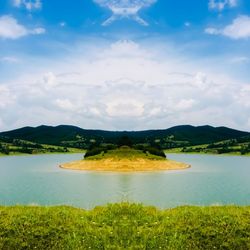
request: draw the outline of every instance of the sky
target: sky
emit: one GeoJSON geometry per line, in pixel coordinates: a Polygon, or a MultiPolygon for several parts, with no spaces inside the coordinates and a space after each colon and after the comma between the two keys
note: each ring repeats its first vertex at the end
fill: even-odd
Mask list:
{"type": "Polygon", "coordinates": [[[140,130],[165,128],[183,124],[225,126],[250,132],[250,0],[244,0],[84,0],[0,0],[0,132],[26,126],[70,124],[90,129],[121,130],[140,130]]]}

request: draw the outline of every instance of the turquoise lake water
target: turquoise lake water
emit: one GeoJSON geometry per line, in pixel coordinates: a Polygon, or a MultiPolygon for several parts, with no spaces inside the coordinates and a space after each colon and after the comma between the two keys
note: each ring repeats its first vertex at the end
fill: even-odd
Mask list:
{"type": "Polygon", "coordinates": [[[163,208],[173,207],[186,204],[193,205],[233,204],[244,205],[250,205],[250,157],[230,156],[198,155],[169,154],[167,158],[187,163],[192,165],[192,168],[186,170],[151,173],[120,174],[114,173],[93,173],[78,171],[63,170],[59,168],[59,164],[80,159],[84,156],[81,154],[58,154],[53,155],[22,156],[0,157],[0,205],[30,204],[47,205],[58,205],[63,204],[86,208],[91,208],[95,206],[113,202],[129,201],[143,203],[149,205],[154,205],[163,208]]]}

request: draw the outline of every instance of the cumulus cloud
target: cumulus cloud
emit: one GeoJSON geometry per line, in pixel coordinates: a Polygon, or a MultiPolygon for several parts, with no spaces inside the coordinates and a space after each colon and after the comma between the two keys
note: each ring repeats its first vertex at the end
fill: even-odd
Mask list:
{"type": "Polygon", "coordinates": [[[58,85],[57,79],[56,75],[52,72],[48,72],[44,74],[42,78],[42,83],[44,84],[43,86],[47,89],[53,88],[54,87],[58,85]]]}
{"type": "Polygon", "coordinates": [[[248,16],[240,16],[236,18],[231,25],[226,26],[223,31],[223,35],[227,36],[233,39],[237,39],[248,38],[250,37],[250,17],[248,16]]]}
{"type": "Polygon", "coordinates": [[[16,39],[29,35],[39,35],[45,33],[46,31],[45,29],[40,27],[38,28],[33,29],[29,29],[19,23],[18,22],[15,18],[9,15],[3,15],[5,16],[0,16],[0,38],[7,39],[16,39]]]}
{"type": "Polygon", "coordinates": [[[23,7],[29,11],[37,10],[42,8],[42,4],[41,0],[13,0],[13,6],[19,8],[23,7]]]}
{"type": "Polygon", "coordinates": [[[244,107],[249,108],[250,108],[250,85],[243,85],[242,87],[237,94],[234,95],[236,96],[234,96],[238,103],[244,107]]]}
{"type": "Polygon", "coordinates": [[[75,108],[71,101],[68,99],[56,99],[55,101],[55,105],[62,109],[64,111],[74,111],[75,108]]]}
{"type": "Polygon", "coordinates": [[[106,108],[107,114],[111,117],[120,117],[122,118],[127,117],[125,118],[139,117],[143,114],[144,110],[144,104],[137,101],[132,99],[124,100],[115,100],[107,104],[107,110],[106,108]]]}
{"type": "Polygon", "coordinates": [[[239,57],[235,57],[230,60],[230,63],[235,64],[245,64],[250,62],[250,58],[245,56],[237,56],[239,57]]]}
{"type": "Polygon", "coordinates": [[[209,9],[214,10],[221,11],[225,9],[226,8],[232,8],[237,7],[238,3],[238,0],[209,0],[209,9]]]}
{"type": "Polygon", "coordinates": [[[15,99],[15,95],[12,94],[10,90],[7,86],[1,86],[0,84],[0,110],[3,109],[4,109],[9,105],[13,103],[15,99]]]}
{"type": "Polygon", "coordinates": [[[38,35],[43,34],[46,32],[45,28],[43,28],[39,27],[41,28],[36,28],[32,30],[29,30],[29,33],[34,35],[38,35]]]}
{"type": "Polygon", "coordinates": [[[242,15],[233,20],[233,22],[229,25],[223,28],[222,29],[218,28],[209,27],[205,29],[205,31],[207,34],[214,35],[220,35],[228,37],[232,39],[238,40],[239,39],[245,39],[250,38],[250,17],[248,16],[242,15]]]}
{"type": "Polygon", "coordinates": [[[181,110],[184,111],[182,110],[187,110],[191,108],[195,105],[196,101],[193,99],[182,99],[184,100],[180,100],[176,105],[177,109],[181,110]]]}
{"type": "MultiPolygon", "coordinates": [[[[72,124],[87,128],[96,128],[120,130],[133,130],[153,128],[164,128],[179,124],[187,123],[199,125],[203,124],[226,125],[234,127],[247,126],[247,119],[250,115],[249,110],[249,93],[247,84],[241,85],[226,75],[211,72],[211,64],[205,63],[209,65],[209,70],[202,66],[202,62],[196,62],[191,59],[187,60],[183,54],[171,54],[166,48],[156,52],[150,47],[141,45],[131,41],[118,41],[102,48],[88,55],[84,54],[74,54],[64,58],[53,65],[39,65],[40,72],[29,65],[24,73],[10,83],[0,83],[0,99],[3,100],[2,109],[8,107],[8,111],[1,116],[2,122],[1,130],[29,125],[52,124],[72,124]],[[168,55],[161,57],[158,53],[163,54],[164,49],[168,55]],[[228,105],[228,112],[224,109],[228,105]]],[[[169,51],[174,51],[170,47],[169,51]]]]}
{"type": "Polygon", "coordinates": [[[141,25],[146,26],[150,25],[138,15],[141,9],[148,7],[157,2],[157,0],[92,0],[96,3],[103,7],[110,9],[112,12],[112,16],[102,23],[103,27],[109,25],[115,21],[126,18],[129,19],[133,20],[141,25]]]}
{"type": "Polygon", "coordinates": [[[0,63],[4,63],[13,64],[19,63],[20,61],[17,57],[11,56],[6,56],[1,58],[0,56],[0,63]]]}

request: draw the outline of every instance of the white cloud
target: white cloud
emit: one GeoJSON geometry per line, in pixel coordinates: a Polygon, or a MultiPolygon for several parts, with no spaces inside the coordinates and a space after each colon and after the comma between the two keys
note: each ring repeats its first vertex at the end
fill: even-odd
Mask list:
{"type": "Polygon", "coordinates": [[[144,104],[137,101],[132,98],[133,99],[119,100],[121,99],[114,100],[108,103],[106,111],[109,116],[118,118],[116,117],[126,118],[131,117],[129,118],[136,117],[141,117],[144,111],[144,104]]]}
{"type": "Polygon", "coordinates": [[[235,57],[230,60],[231,63],[234,64],[242,64],[249,63],[250,62],[250,58],[245,56],[237,56],[239,57],[235,57]]]}
{"type": "Polygon", "coordinates": [[[65,27],[66,26],[66,22],[60,22],[59,25],[61,27],[65,27]]]}
{"type": "Polygon", "coordinates": [[[56,99],[55,104],[64,111],[74,111],[74,106],[70,100],[66,99],[56,99]]]}
{"type": "Polygon", "coordinates": [[[42,80],[43,86],[47,89],[53,88],[54,87],[58,85],[58,83],[56,75],[52,72],[48,72],[44,74],[42,80]]]}
{"type": "Polygon", "coordinates": [[[13,6],[18,8],[23,7],[30,11],[37,10],[42,8],[42,4],[41,0],[13,0],[13,6]]]}
{"type": "Polygon", "coordinates": [[[104,21],[102,25],[105,26],[109,25],[115,21],[119,20],[120,19],[124,19],[124,18],[133,20],[138,23],[144,26],[148,26],[148,23],[139,16],[139,11],[144,8],[148,7],[157,2],[157,0],[92,0],[96,3],[103,7],[110,9],[113,13],[111,17],[105,21],[104,21]]]}
{"type": "Polygon", "coordinates": [[[193,84],[201,89],[205,89],[205,88],[210,86],[209,81],[208,83],[208,78],[206,74],[202,72],[198,72],[194,75],[194,79],[193,84]]]}
{"type": "Polygon", "coordinates": [[[34,29],[29,31],[29,33],[34,35],[38,35],[46,33],[46,30],[43,28],[36,28],[34,29]]]}
{"type": "Polygon", "coordinates": [[[140,47],[139,44],[134,42],[130,40],[121,40],[117,42],[111,44],[110,47],[101,52],[100,51],[99,58],[103,59],[108,57],[119,58],[126,58],[130,57],[137,58],[143,57],[147,59],[149,59],[151,56],[150,52],[140,47]]]}
{"type": "Polygon", "coordinates": [[[17,20],[10,16],[3,16],[1,17],[0,18],[0,38],[4,38],[15,39],[28,35],[28,30],[23,26],[18,23],[17,20]]]}
{"type": "Polygon", "coordinates": [[[0,84],[0,110],[3,109],[4,109],[9,105],[13,103],[15,98],[15,95],[12,94],[10,90],[7,86],[1,86],[0,84]]]}
{"type": "Polygon", "coordinates": [[[17,39],[31,34],[33,35],[37,35],[45,33],[45,29],[43,28],[41,28],[29,29],[24,26],[20,24],[19,24],[17,20],[11,16],[7,15],[5,15],[0,17],[0,38],[7,39],[17,39]]]}
{"type": "Polygon", "coordinates": [[[8,56],[0,58],[0,64],[1,62],[4,63],[13,64],[21,62],[19,61],[21,60],[17,58],[12,56],[8,56]]]}
{"type": "Polygon", "coordinates": [[[237,39],[248,38],[250,37],[250,17],[248,16],[240,16],[234,20],[232,24],[225,27],[223,31],[223,35],[227,36],[233,39],[237,39]]]}
{"type": "Polygon", "coordinates": [[[196,101],[193,99],[184,99],[180,101],[179,101],[176,106],[177,108],[178,109],[184,111],[182,110],[187,110],[191,108],[195,105],[196,101]]]}
{"type": "Polygon", "coordinates": [[[209,34],[210,35],[216,35],[223,34],[221,32],[223,31],[220,30],[215,28],[209,27],[205,29],[205,33],[209,34]]]}
{"type": "Polygon", "coordinates": [[[209,27],[206,29],[205,30],[206,33],[212,35],[222,35],[236,40],[239,39],[245,39],[250,38],[250,17],[248,16],[242,15],[233,20],[233,22],[229,25],[221,29],[209,27]]]}
{"type": "Polygon", "coordinates": [[[157,44],[154,48],[162,48],[158,51],[152,48],[152,43],[148,46],[129,41],[119,41],[108,46],[100,47],[92,53],[91,47],[81,50],[76,48],[77,53],[66,56],[51,64],[46,63],[40,64],[36,67],[29,64],[25,72],[8,84],[2,83],[5,89],[0,96],[8,110],[1,118],[3,124],[0,130],[30,125],[51,124],[55,125],[64,123],[77,125],[87,128],[96,128],[120,130],[135,130],[153,128],[164,128],[179,124],[188,123],[198,125],[204,124],[223,125],[240,128],[249,125],[246,118],[250,116],[249,104],[250,94],[245,83],[242,87],[239,82],[226,74],[218,73],[216,64],[213,68],[212,63],[199,61],[188,58],[182,53],[173,53],[174,49],[157,44]],[[89,51],[87,55],[78,51],[89,51]],[[228,112],[224,107],[228,106],[228,112]],[[11,103],[6,104],[10,99],[11,103]]]}
{"type": "Polygon", "coordinates": [[[250,85],[245,85],[243,86],[242,86],[240,90],[239,90],[237,94],[234,95],[234,96],[238,103],[244,107],[245,106],[246,108],[250,108],[250,85]]]}
{"type": "Polygon", "coordinates": [[[209,9],[220,11],[224,10],[226,8],[232,8],[237,7],[238,3],[238,0],[209,0],[209,9]]]}

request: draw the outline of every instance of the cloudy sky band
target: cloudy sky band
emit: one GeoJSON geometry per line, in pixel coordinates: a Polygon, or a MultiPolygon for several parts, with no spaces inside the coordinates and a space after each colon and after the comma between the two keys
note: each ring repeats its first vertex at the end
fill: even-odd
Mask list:
{"type": "Polygon", "coordinates": [[[180,124],[188,124],[198,125],[209,124],[217,126],[223,125],[250,131],[250,84],[249,79],[250,53],[248,49],[250,44],[250,7],[247,1],[228,0],[214,1],[202,0],[198,5],[204,17],[199,16],[192,8],[197,1],[191,0],[189,10],[186,4],[169,5],[168,1],[112,0],[78,1],[65,13],[61,10],[57,16],[53,15],[53,8],[60,5],[60,1],[47,1],[6,0],[4,4],[0,3],[0,70],[2,77],[0,81],[0,131],[28,125],[39,125],[44,123],[53,125],[62,124],[72,124],[87,128],[131,130],[162,128],[180,124]],[[181,14],[182,23],[169,13],[170,6],[176,15],[181,14]],[[83,13],[81,18],[76,13],[83,13]],[[111,18],[112,22],[106,22],[111,18]]]}

